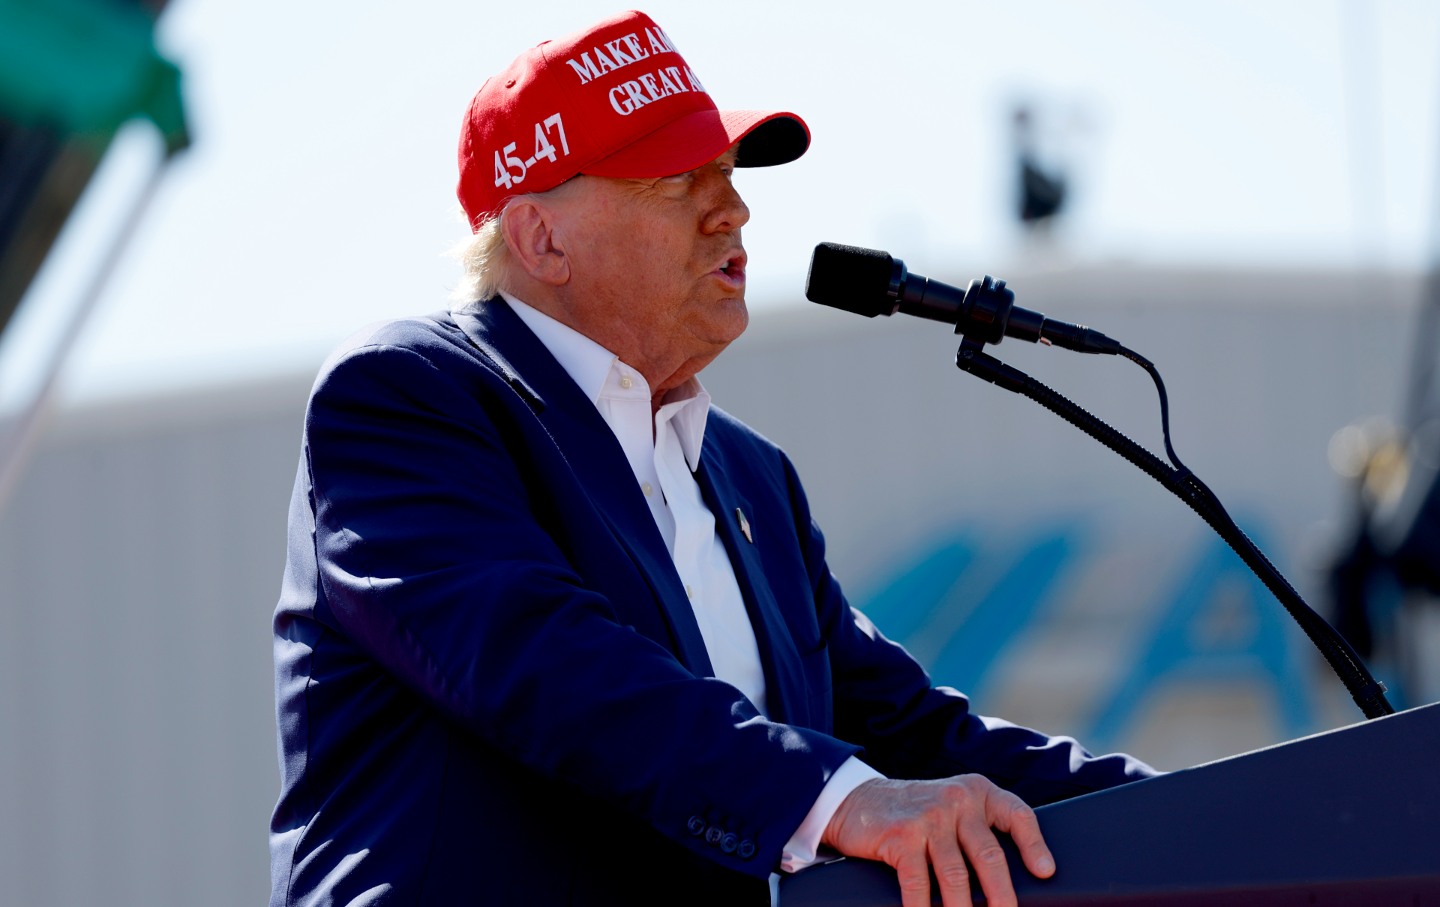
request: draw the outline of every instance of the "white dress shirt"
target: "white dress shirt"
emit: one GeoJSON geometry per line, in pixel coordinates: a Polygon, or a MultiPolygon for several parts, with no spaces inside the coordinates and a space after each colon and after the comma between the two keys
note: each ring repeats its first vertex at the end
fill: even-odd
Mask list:
{"type": "MultiPolygon", "coordinates": [[[[619,441],[684,584],[716,677],[738,688],[762,714],[766,714],[765,680],[756,640],[728,554],[715,531],[715,518],[704,502],[693,472],[698,469],[710,398],[696,377],[670,392],[652,419],[651,392],[645,377],[596,342],[508,294],[501,294],[593,403],[619,441]]],[[[782,853],[781,868],[790,873],[816,862],[821,835],[841,801],[862,782],[882,775],[853,757],[836,771],[782,853]]],[[[772,902],[777,890],[772,876],[772,902]]]]}

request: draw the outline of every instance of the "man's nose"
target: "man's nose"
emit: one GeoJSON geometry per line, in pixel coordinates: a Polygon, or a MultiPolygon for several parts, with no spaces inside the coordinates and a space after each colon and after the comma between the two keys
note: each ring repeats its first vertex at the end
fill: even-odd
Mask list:
{"type": "Polygon", "coordinates": [[[717,167],[712,167],[705,177],[714,183],[709,187],[712,193],[710,207],[704,219],[703,228],[706,233],[727,232],[739,229],[749,220],[750,211],[730,179],[717,167]]]}

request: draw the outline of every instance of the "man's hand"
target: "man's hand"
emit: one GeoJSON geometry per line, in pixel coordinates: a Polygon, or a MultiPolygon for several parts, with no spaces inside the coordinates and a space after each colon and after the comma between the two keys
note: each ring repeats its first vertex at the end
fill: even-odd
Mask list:
{"type": "Polygon", "coordinates": [[[990,906],[1013,907],[1017,903],[1004,853],[992,829],[1010,833],[1029,872],[1044,879],[1055,872],[1054,860],[1044,842],[1034,812],[1019,798],[975,774],[930,781],[870,780],[855,788],[838,807],[822,837],[823,842],[843,854],[885,862],[896,869],[904,907],[931,907],[930,871],[933,866],[945,907],[970,907],[970,863],[990,906]]]}

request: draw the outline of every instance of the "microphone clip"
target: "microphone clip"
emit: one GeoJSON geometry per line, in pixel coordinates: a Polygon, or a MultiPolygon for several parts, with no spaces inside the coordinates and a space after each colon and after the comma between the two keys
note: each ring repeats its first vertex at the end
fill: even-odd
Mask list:
{"type": "Polygon", "coordinates": [[[1016,311],[1014,305],[1014,292],[1006,287],[1006,281],[987,275],[980,279],[970,281],[961,304],[961,317],[956,320],[956,333],[980,344],[999,344],[1007,334],[1034,341],[1040,339],[1039,324],[1034,325],[1033,336],[1027,336],[1028,331],[1017,333],[1016,328],[1028,328],[1028,319],[1012,325],[1012,316],[1016,311]]]}

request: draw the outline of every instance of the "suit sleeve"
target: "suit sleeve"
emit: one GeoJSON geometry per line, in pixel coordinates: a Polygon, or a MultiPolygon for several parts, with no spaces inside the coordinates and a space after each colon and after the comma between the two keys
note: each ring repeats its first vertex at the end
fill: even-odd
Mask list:
{"type": "Polygon", "coordinates": [[[826,562],[823,536],[811,513],[794,468],[786,459],[785,468],[808,576],[812,583],[822,633],[828,644],[834,694],[835,735],[864,747],[861,758],[888,777],[922,779],[978,772],[1034,806],[1152,776],[1156,771],[1133,757],[1120,754],[1095,757],[1069,736],[1050,736],[998,719],[973,713],[968,698],[952,688],[935,687],[927,673],[902,647],[886,638],[864,614],[850,607],[826,562]]]}

